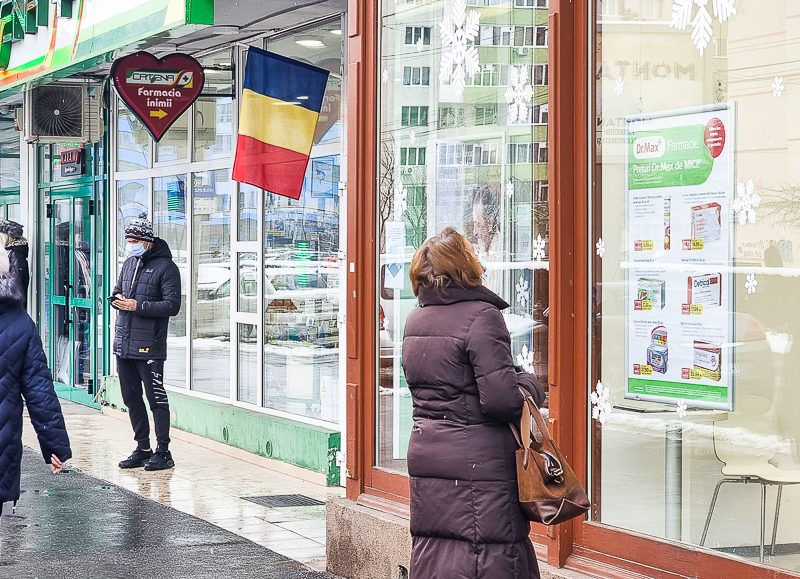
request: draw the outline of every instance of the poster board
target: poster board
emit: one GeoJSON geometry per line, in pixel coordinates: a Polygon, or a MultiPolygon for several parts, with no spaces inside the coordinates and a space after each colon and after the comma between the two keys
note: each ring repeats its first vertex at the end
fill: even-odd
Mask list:
{"type": "Polygon", "coordinates": [[[734,315],[732,262],[733,250],[732,204],[735,194],[735,107],[731,102],[713,106],[626,117],[626,254],[631,257],[626,265],[626,398],[673,404],[684,401],[689,407],[732,410],[733,392],[734,315]]]}

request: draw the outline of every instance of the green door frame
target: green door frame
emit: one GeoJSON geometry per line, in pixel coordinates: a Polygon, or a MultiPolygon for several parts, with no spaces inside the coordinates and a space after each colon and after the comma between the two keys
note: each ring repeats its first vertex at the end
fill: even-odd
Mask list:
{"type": "Polygon", "coordinates": [[[49,311],[44,314],[49,322],[49,348],[51,368],[57,393],[63,398],[88,406],[99,409],[100,405],[95,399],[99,384],[100,365],[97,354],[97,289],[93,281],[96,277],[98,264],[96,248],[97,234],[94,189],[92,184],[75,184],[50,188],[45,192],[46,211],[48,232],[45,255],[48,262],[45,266],[49,272],[45,289],[49,311]],[[79,241],[88,245],[88,275],[80,270],[78,252],[85,251],[83,247],[78,247],[79,241]],[[67,219],[57,223],[61,207],[66,208],[67,219]],[[64,374],[59,365],[64,362],[68,364],[67,380],[63,380],[64,374]],[[59,243],[57,235],[67,233],[68,238],[59,243]],[[80,363],[89,363],[88,372],[80,367],[80,363]],[[61,279],[61,273],[66,268],[67,280],[61,279]],[[68,267],[59,263],[59,259],[67,259],[68,267]],[[59,330],[62,338],[66,337],[66,344],[59,342],[59,330]],[[79,340],[81,333],[85,336],[83,341],[79,340]],[[86,386],[78,386],[85,379],[86,386]],[[61,250],[66,247],[66,256],[61,250]],[[65,281],[64,288],[58,285],[65,281]],[[84,284],[80,284],[83,273],[84,284]],[[56,230],[60,224],[62,231],[56,230]],[[81,324],[89,324],[86,329],[81,324]],[[63,352],[60,358],[59,349],[63,352]]]}

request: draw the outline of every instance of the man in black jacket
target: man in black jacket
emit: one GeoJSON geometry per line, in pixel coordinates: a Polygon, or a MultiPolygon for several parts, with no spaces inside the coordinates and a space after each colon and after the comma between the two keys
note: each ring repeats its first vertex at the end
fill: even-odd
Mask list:
{"type": "Polygon", "coordinates": [[[118,312],[113,350],[117,358],[117,365],[123,400],[127,407],[138,447],[128,458],[119,463],[119,467],[125,469],[143,467],[149,471],[169,469],[175,466],[169,448],[170,410],[163,377],[164,362],[167,355],[167,339],[169,318],[179,313],[181,302],[181,282],[179,270],[173,261],[171,251],[165,241],[154,236],[152,224],[143,215],[130,223],[124,232],[129,256],[124,263],[118,282],[112,294],[111,304],[118,312]],[[143,398],[143,389],[153,415],[157,444],[155,453],[151,450],[149,421],[143,398]]]}

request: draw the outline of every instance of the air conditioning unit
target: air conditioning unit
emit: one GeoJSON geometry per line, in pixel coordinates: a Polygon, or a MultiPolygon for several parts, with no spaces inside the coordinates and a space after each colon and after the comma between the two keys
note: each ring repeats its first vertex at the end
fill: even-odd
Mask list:
{"type": "Polygon", "coordinates": [[[84,84],[67,84],[56,83],[28,89],[25,94],[25,141],[45,143],[98,142],[103,134],[102,107],[102,87],[98,85],[84,84]]]}

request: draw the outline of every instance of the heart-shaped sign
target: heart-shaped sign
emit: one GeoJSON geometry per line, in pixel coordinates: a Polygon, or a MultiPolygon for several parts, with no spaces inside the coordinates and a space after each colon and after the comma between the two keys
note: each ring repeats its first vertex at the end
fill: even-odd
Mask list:
{"type": "Polygon", "coordinates": [[[158,143],[166,132],[200,95],[204,86],[205,78],[202,66],[196,59],[184,54],[172,54],[160,59],[147,52],[138,52],[118,59],[114,62],[111,72],[113,82],[119,96],[128,107],[139,119],[158,143]]]}

